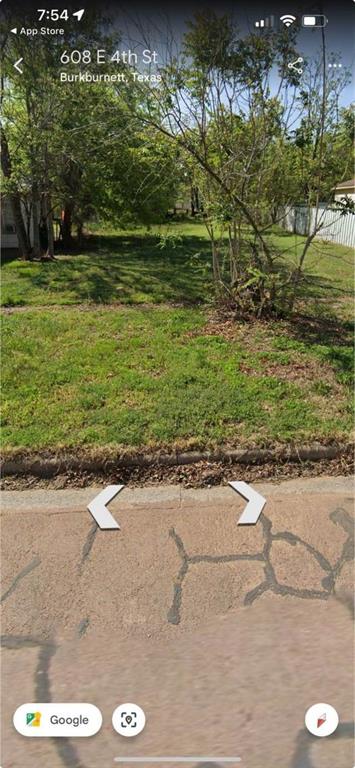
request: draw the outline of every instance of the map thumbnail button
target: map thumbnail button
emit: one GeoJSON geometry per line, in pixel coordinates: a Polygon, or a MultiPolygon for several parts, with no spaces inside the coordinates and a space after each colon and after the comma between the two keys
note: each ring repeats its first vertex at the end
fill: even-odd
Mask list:
{"type": "Polygon", "coordinates": [[[16,710],[13,717],[13,723],[17,731],[25,737],[87,737],[92,736],[98,732],[102,725],[102,716],[100,711],[96,706],[86,703],[31,703],[20,705],[16,710]]]}

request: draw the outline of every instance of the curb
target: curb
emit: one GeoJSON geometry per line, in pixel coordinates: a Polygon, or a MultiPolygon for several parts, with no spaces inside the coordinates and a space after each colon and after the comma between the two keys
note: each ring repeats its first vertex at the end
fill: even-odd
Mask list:
{"type": "Polygon", "coordinates": [[[175,452],[171,454],[152,454],[118,455],[107,459],[99,458],[80,458],[70,455],[64,458],[43,458],[39,456],[35,458],[4,459],[1,464],[1,476],[21,476],[30,475],[43,478],[49,478],[69,471],[95,473],[107,473],[123,467],[128,468],[168,467],[193,464],[203,461],[224,463],[228,464],[259,465],[270,463],[291,463],[314,462],[348,456],[353,452],[353,445],[347,444],[325,446],[317,444],[309,446],[292,447],[276,449],[264,449],[205,451],[175,452]]]}

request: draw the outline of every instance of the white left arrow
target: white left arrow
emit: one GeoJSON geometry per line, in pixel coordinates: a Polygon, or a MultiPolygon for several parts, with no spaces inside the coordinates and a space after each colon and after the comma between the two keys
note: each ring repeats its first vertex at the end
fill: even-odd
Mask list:
{"type": "Polygon", "coordinates": [[[124,485],[110,485],[101,491],[88,505],[88,509],[98,525],[102,529],[120,529],[120,525],[116,521],[108,510],[106,505],[124,488],[124,485]]]}
{"type": "Polygon", "coordinates": [[[262,511],[266,503],[266,499],[249,485],[243,481],[230,481],[229,485],[249,502],[248,503],[238,521],[238,525],[253,524],[257,522],[262,511]]]}
{"type": "Polygon", "coordinates": [[[22,63],[23,59],[23,57],[18,60],[18,61],[13,64],[14,68],[21,74],[23,74],[23,70],[21,69],[19,65],[22,63]]]}

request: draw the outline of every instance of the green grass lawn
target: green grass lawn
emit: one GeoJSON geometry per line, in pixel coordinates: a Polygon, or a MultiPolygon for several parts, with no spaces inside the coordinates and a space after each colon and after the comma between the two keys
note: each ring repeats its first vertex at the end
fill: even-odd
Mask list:
{"type": "MultiPolygon", "coordinates": [[[[2,268],[2,281],[1,302],[3,306],[31,306],[70,305],[81,303],[123,303],[127,304],[177,302],[196,304],[208,300],[211,294],[210,247],[205,227],[201,224],[177,222],[154,228],[149,233],[143,230],[118,232],[113,230],[106,230],[104,235],[92,236],[88,242],[86,253],[71,255],[58,255],[55,263],[23,262],[16,260],[5,262],[2,268]]],[[[352,249],[333,244],[314,242],[307,258],[307,273],[312,280],[308,286],[308,298],[349,296],[353,283],[353,256],[352,249]]],[[[283,250],[287,260],[294,261],[302,249],[304,238],[277,231],[268,236],[271,243],[283,250]]]]}
{"type": "Polygon", "coordinates": [[[5,403],[3,418],[3,445],[7,446],[43,448],[65,446],[114,444],[128,447],[153,445],[267,444],[274,442],[329,437],[344,437],[351,428],[351,416],[346,389],[346,374],[351,367],[351,349],[343,348],[336,358],[336,344],[309,344],[289,336],[278,324],[236,328],[235,338],[227,339],[205,327],[204,311],[196,309],[144,308],[81,310],[76,308],[57,310],[29,310],[7,316],[3,333],[3,388],[5,403]]]}
{"type": "Polygon", "coordinates": [[[352,352],[350,327],[342,315],[342,299],[348,303],[351,279],[349,249],[321,250],[318,243],[312,253],[315,280],[310,301],[321,294],[333,316],[328,320],[314,315],[289,321],[249,324],[216,322],[209,306],[204,303],[209,296],[209,248],[200,226],[175,226],[183,238],[173,247],[160,248],[155,233],[147,237],[142,233],[107,233],[94,241],[86,254],[60,257],[54,264],[25,264],[14,260],[3,265],[3,303],[20,309],[5,312],[2,322],[3,402],[2,438],[5,451],[109,446],[127,448],[261,445],[347,438],[352,426],[351,397],[352,352]]]}
{"type": "Polygon", "coordinates": [[[104,236],[94,235],[87,244],[88,249],[84,254],[58,255],[55,261],[47,264],[15,261],[4,263],[2,273],[2,304],[6,306],[37,305],[69,305],[81,303],[123,303],[128,304],[174,302],[197,303],[206,299],[210,292],[211,273],[209,244],[202,226],[186,225],[182,227],[173,224],[150,233],[143,231],[112,233],[106,231],[104,236]],[[159,231],[165,240],[165,248],[163,239],[159,237],[159,231]]]}

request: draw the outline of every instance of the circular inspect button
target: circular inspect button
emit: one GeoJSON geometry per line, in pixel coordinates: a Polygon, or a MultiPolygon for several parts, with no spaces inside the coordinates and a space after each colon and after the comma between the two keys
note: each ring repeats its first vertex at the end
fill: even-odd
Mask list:
{"type": "Polygon", "coordinates": [[[144,729],[146,720],[144,711],[138,705],[131,703],[126,703],[117,707],[113,712],[112,721],[113,727],[116,731],[116,732],[125,737],[133,737],[139,734],[144,729]]]}
{"type": "Polygon", "coordinates": [[[338,714],[334,707],[326,703],[318,703],[313,705],[306,711],[305,718],[305,725],[310,733],[318,737],[325,737],[331,735],[337,728],[339,721],[338,714]]]}

